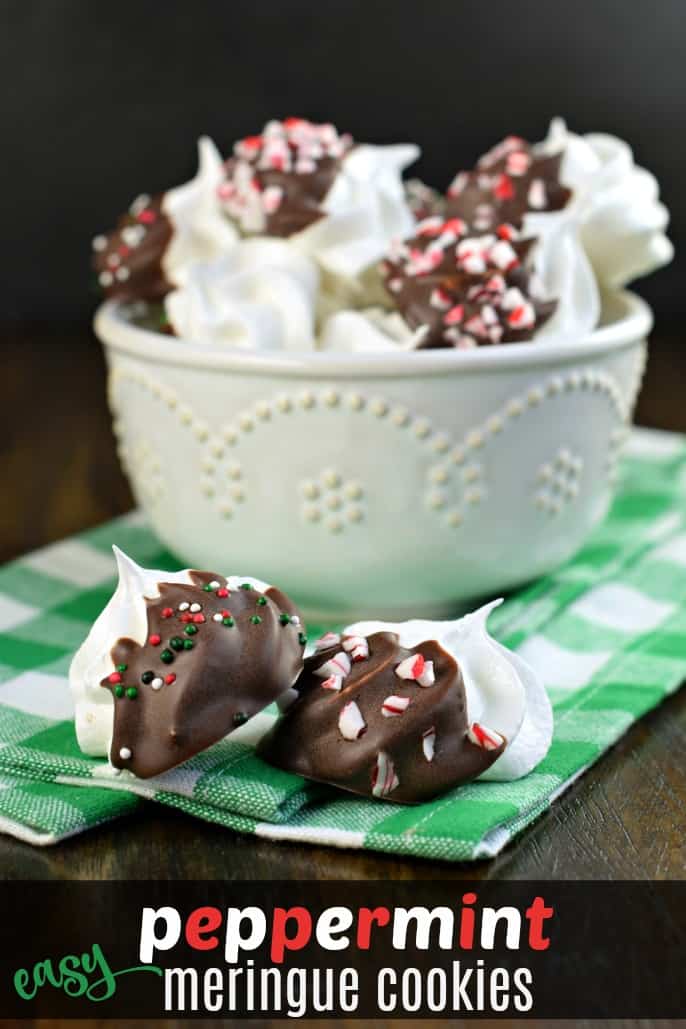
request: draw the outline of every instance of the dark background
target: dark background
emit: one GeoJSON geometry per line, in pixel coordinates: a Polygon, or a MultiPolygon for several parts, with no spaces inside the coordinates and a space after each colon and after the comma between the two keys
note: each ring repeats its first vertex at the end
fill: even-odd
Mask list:
{"type": "MultiPolygon", "coordinates": [[[[562,114],[576,131],[608,130],[632,141],[638,160],[657,174],[673,216],[672,237],[677,246],[686,238],[686,142],[684,134],[685,58],[683,0],[584,0],[580,2],[421,0],[261,0],[0,0],[0,124],[2,128],[2,233],[5,257],[0,282],[0,319],[83,319],[94,306],[88,269],[89,241],[96,231],[107,228],[137,193],[179,184],[194,171],[194,138],[206,131],[226,153],[235,138],[257,131],[269,117],[297,114],[334,122],[363,141],[417,140],[425,154],[415,171],[443,188],[456,171],[509,131],[540,140],[552,115],[562,114]]],[[[641,287],[664,325],[685,313],[680,270],[677,262],[641,287]]]]}

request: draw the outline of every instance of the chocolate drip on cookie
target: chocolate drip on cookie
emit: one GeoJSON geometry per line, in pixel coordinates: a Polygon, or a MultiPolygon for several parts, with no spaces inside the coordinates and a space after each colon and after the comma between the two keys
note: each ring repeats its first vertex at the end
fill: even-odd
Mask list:
{"type": "Polygon", "coordinates": [[[507,743],[501,735],[468,720],[464,682],[457,661],[435,641],[426,641],[411,649],[402,648],[395,633],[379,632],[367,637],[328,635],[320,641],[321,649],[307,660],[295,687],[299,697],[260,744],[259,755],[279,768],[365,796],[403,803],[416,803],[430,799],[481,774],[501,755],[507,743]]]}
{"type": "Polygon", "coordinates": [[[213,573],[192,571],[192,584],[159,583],[159,598],[147,601],[148,636],[144,646],[128,638],[119,639],[110,652],[115,670],[100,683],[111,692],[115,704],[110,761],[115,767],[130,770],[142,779],[160,774],[215,743],[288,690],[301,669],[305,636],[297,609],[283,593],[271,587],[263,594],[248,583],[230,589],[226,579],[213,573]]]}

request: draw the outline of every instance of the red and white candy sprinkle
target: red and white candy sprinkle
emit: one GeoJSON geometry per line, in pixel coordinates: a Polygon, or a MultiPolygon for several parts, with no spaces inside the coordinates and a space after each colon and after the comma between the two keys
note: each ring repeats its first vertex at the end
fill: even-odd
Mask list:
{"type": "Polygon", "coordinates": [[[377,760],[371,776],[372,795],[376,797],[382,797],[387,795],[398,787],[399,783],[392,760],[385,752],[380,751],[377,756],[377,760]]]}
{"type": "Polygon", "coordinates": [[[327,632],[321,637],[314,641],[315,652],[330,648],[330,647],[339,645],[341,642],[341,637],[339,634],[332,632],[327,632]]]}
{"type": "Polygon", "coordinates": [[[280,187],[274,186],[270,186],[265,189],[262,196],[262,201],[264,209],[267,214],[272,214],[276,212],[280,206],[283,198],[283,191],[280,187]]]}
{"type": "Polygon", "coordinates": [[[331,675],[321,683],[321,688],[333,691],[340,691],[343,683],[343,676],[339,675],[331,675]]]}
{"type": "Polygon", "coordinates": [[[474,744],[488,751],[497,750],[505,741],[504,737],[495,731],[487,728],[475,722],[469,727],[467,735],[470,741],[474,744]]]}
{"type": "Polygon", "coordinates": [[[410,656],[402,661],[395,669],[395,674],[402,679],[416,681],[420,686],[427,687],[435,684],[435,675],[433,661],[426,661],[422,654],[417,654],[410,656]]]}
{"type": "Polygon", "coordinates": [[[436,735],[435,727],[433,726],[422,734],[422,749],[425,759],[430,762],[432,761],[434,756],[436,735]]]}
{"type": "Polygon", "coordinates": [[[441,310],[448,310],[451,305],[451,298],[444,290],[439,287],[433,289],[430,296],[430,305],[441,310]]]}
{"type": "Polygon", "coordinates": [[[506,170],[509,175],[514,176],[520,176],[526,174],[532,162],[531,156],[525,151],[513,151],[507,156],[506,163],[506,170]]]}
{"type": "Polygon", "coordinates": [[[341,734],[345,739],[352,741],[356,740],[365,732],[367,727],[358,705],[353,700],[344,706],[339,716],[338,723],[338,727],[341,734]]]}
{"type": "Polygon", "coordinates": [[[515,251],[511,245],[507,240],[500,240],[490,249],[488,257],[490,261],[502,270],[509,270],[518,266],[519,260],[515,251]]]}
{"type": "Polygon", "coordinates": [[[385,717],[392,717],[402,715],[410,704],[410,698],[391,695],[384,700],[382,706],[382,715],[385,717]]]}
{"type": "Polygon", "coordinates": [[[340,651],[321,666],[313,671],[319,677],[326,678],[332,675],[346,676],[350,673],[351,667],[351,661],[348,655],[344,651],[340,651]]]}
{"type": "Polygon", "coordinates": [[[443,321],[448,326],[460,324],[464,317],[464,305],[458,304],[450,308],[444,316],[443,321]]]}
{"type": "Polygon", "coordinates": [[[343,647],[346,652],[349,653],[353,662],[358,662],[368,659],[369,655],[369,646],[368,641],[365,637],[357,636],[343,637],[343,647]]]}
{"type": "Polygon", "coordinates": [[[468,183],[469,177],[466,172],[460,171],[455,177],[448,188],[447,192],[449,196],[457,196],[462,192],[468,183]]]}
{"type": "Polygon", "coordinates": [[[507,317],[507,321],[509,326],[515,329],[527,329],[533,327],[536,321],[535,309],[530,302],[526,301],[525,302],[511,310],[507,317]]]}
{"type": "Polygon", "coordinates": [[[478,166],[484,168],[490,167],[496,164],[505,158],[514,151],[523,149],[526,145],[525,141],[520,137],[515,135],[509,135],[495,145],[479,159],[478,166]]]}
{"type": "Polygon", "coordinates": [[[547,199],[545,183],[540,179],[534,179],[531,183],[529,188],[527,200],[530,207],[535,210],[540,210],[545,208],[547,203],[547,199]]]}

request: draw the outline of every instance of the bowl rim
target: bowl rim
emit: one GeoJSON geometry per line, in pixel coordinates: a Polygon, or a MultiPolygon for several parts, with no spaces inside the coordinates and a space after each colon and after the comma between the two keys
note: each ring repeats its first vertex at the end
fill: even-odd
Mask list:
{"type": "Polygon", "coordinates": [[[116,301],[106,301],[96,310],[93,327],[97,336],[106,347],[155,364],[173,365],[196,369],[215,369],[226,372],[270,374],[279,376],[357,378],[416,377],[420,375],[445,375],[451,373],[490,372],[543,366],[548,367],[580,360],[596,359],[611,352],[628,347],[646,338],[653,325],[652,308],[640,297],[630,290],[608,292],[607,300],[623,309],[620,316],[574,342],[549,339],[501,347],[487,347],[470,350],[437,349],[414,352],[354,353],[313,351],[291,352],[252,352],[223,349],[167,336],[132,324],[126,314],[126,306],[116,301]]]}

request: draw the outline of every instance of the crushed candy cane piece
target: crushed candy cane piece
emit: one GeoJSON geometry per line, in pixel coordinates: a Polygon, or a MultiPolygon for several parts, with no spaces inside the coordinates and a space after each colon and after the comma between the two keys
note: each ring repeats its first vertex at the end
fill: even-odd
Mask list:
{"type": "Polygon", "coordinates": [[[387,795],[399,786],[399,781],[395,773],[394,765],[390,757],[384,751],[379,751],[376,763],[371,775],[372,794],[376,797],[382,797],[387,795]]]}
{"type": "Polygon", "coordinates": [[[508,174],[514,176],[520,176],[526,174],[532,162],[531,156],[525,151],[513,151],[506,157],[506,169],[508,174]]]}
{"type": "Polygon", "coordinates": [[[390,717],[402,715],[410,704],[410,698],[391,695],[384,700],[382,706],[382,715],[385,717],[390,717]]]}
{"type": "Polygon", "coordinates": [[[321,688],[334,691],[341,691],[343,680],[343,676],[339,675],[331,675],[321,683],[321,688]]]}
{"type": "Polygon", "coordinates": [[[433,726],[422,734],[422,749],[425,759],[430,762],[433,760],[435,749],[436,732],[433,726]]]}
{"type": "Polygon", "coordinates": [[[333,632],[328,632],[314,642],[315,652],[330,648],[330,647],[339,645],[341,641],[341,635],[333,632]]]}
{"type": "Polygon", "coordinates": [[[445,325],[453,325],[460,324],[464,317],[464,307],[461,303],[450,308],[444,316],[443,321],[445,325]]]}
{"type": "Polygon", "coordinates": [[[488,751],[496,750],[502,746],[505,742],[505,738],[495,731],[487,728],[474,721],[469,728],[467,735],[470,741],[474,744],[488,751]]]}
{"type": "Polygon", "coordinates": [[[365,637],[353,635],[344,635],[342,638],[342,647],[347,652],[351,652],[358,646],[364,644],[367,642],[365,637]]]}
{"type": "Polygon", "coordinates": [[[366,730],[366,724],[358,706],[354,701],[351,701],[342,708],[338,721],[338,727],[341,734],[345,739],[352,741],[357,740],[366,730]]]}
{"type": "Polygon", "coordinates": [[[507,240],[499,240],[490,250],[489,255],[491,262],[502,270],[508,270],[519,266],[519,259],[515,251],[511,245],[507,240]]]}
{"type": "Polygon", "coordinates": [[[406,658],[396,666],[395,673],[400,679],[413,680],[417,681],[423,673],[425,668],[426,662],[424,658],[421,654],[414,654],[406,658]]]}
{"type": "Polygon", "coordinates": [[[527,200],[530,207],[535,210],[540,210],[545,208],[547,204],[547,199],[545,183],[540,179],[534,179],[531,183],[529,188],[527,200]]]}
{"type": "Polygon", "coordinates": [[[435,684],[435,674],[433,661],[425,661],[423,669],[417,680],[420,686],[425,687],[429,687],[435,684]]]}
{"type": "Polygon", "coordinates": [[[507,318],[507,322],[512,328],[519,329],[525,329],[534,326],[536,322],[536,316],[534,307],[530,302],[526,301],[511,310],[507,318]]]}
{"type": "Polygon", "coordinates": [[[340,651],[321,666],[314,671],[314,674],[325,679],[331,675],[339,675],[345,677],[350,673],[351,667],[351,661],[348,655],[344,651],[340,651]]]}
{"type": "Polygon", "coordinates": [[[264,191],[262,195],[262,202],[264,210],[269,214],[275,213],[280,206],[283,198],[283,189],[277,186],[269,186],[264,191]]]}
{"type": "Polygon", "coordinates": [[[447,310],[451,305],[451,298],[445,291],[439,287],[433,289],[430,296],[430,306],[443,310],[447,310]]]}

